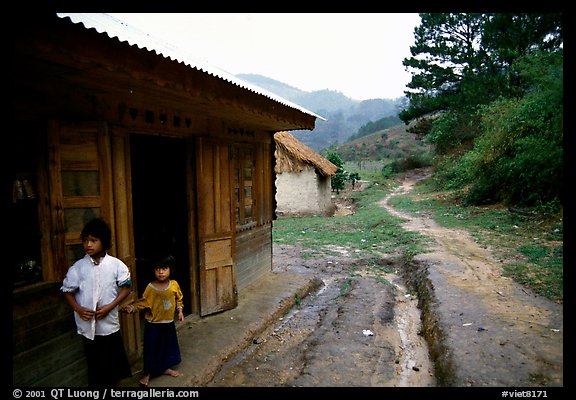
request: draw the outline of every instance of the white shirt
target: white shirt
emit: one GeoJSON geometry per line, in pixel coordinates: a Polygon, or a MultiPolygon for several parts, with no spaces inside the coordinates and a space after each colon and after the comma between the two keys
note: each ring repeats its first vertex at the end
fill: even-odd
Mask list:
{"type": "MultiPolygon", "coordinates": [[[[95,311],[97,307],[111,303],[118,295],[122,285],[130,284],[131,278],[129,270],[125,263],[117,258],[107,254],[101,258],[99,264],[95,264],[88,254],[76,262],[69,268],[60,291],[74,293],[76,301],[80,306],[89,308],[95,311]]],[[[93,318],[87,322],[81,319],[78,313],[74,312],[75,321],[78,329],[78,333],[93,341],[95,335],[108,335],[120,330],[120,325],[117,306],[104,318],[97,320],[93,318]]]]}

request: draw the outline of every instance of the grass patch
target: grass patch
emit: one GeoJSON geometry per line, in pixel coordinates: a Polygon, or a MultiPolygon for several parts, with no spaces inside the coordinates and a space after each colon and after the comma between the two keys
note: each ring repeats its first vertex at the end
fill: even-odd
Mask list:
{"type": "Polygon", "coordinates": [[[348,293],[350,289],[352,281],[352,277],[347,277],[349,278],[346,278],[340,287],[339,292],[339,294],[338,298],[343,297],[345,297],[348,293]]]}
{"type": "Polygon", "coordinates": [[[350,250],[351,257],[364,258],[384,253],[413,255],[424,251],[427,238],[417,233],[404,231],[399,225],[404,221],[390,214],[381,206],[377,204],[394,186],[385,185],[371,185],[362,192],[352,192],[351,197],[357,205],[355,214],[342,217],[302,216],[292,216],[279,218],[273,224],[273,242],[303,246],[303,257],[314,257],[319,254],[324,254],[335,246],[350,250]]]}

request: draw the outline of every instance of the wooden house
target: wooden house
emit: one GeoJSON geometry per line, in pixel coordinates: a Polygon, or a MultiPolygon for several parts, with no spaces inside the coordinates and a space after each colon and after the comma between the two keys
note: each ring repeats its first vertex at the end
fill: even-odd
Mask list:
{"type": "MultiPolygon", "coordinates": [[[[130,268],[134,284],[133,297],[140,295],[150,278],[146,265],[153,252],[168,251],[178,260],[174,276],[185,291],[185,315],[198,318],[238,306],[238,294],[272,267],[272,222],[274,215],[274,132],[299,129],[313,130],[318,115],[210,66],[198,63],[171,47],[139,44],[151,38],[106,15],[28,15],[26,22],[17,24],[13,35],[13,131],[5,134],[4,151],[9,161],[3,182],[4,216],[9,225],[8,261],[12,270],[13,338],[13,385],[18,386],[81,386],[87,382],[83,350],[74,325],[72,312],[59,289],[68,267],[83,254],[79,231],[92,217],[103,217],[113,229],[113,245],[110,253],[122,259],[130,268]]],[[[120,315],[125,345],[132,363],[141,356],[141,322],[137,315],[120,315]]]]}
{"type": "Polygon", "coordinates": [[[301,142],[288,132],[282,131],[275,134],[276,149],[275,153],[276,163],[275,167],[276,179],[276,211],[278,215],[303,215],[307,214],[330,215],[334,212],[335,207],[331,198],[331,177],[336,174],[337,166],[301,142]]]}

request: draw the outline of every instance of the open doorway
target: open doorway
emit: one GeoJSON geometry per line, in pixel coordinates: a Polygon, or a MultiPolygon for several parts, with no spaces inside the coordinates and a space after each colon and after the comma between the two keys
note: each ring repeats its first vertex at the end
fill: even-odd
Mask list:
{"type": "Polygon", "coordinates": [[[142,294],[147,284],[154,279],[152,261],[160,255],[170,254],[176,259],[176,266],[171,278],[178,282],[184,295],[184,315],[191,313],[191,300],[188,223],[189,215],[186,186],[186,144],[184,139],[162,137],[137,134],[132,134],[131,142],[132,194],[136,267],[138,295],[142,294]]]}

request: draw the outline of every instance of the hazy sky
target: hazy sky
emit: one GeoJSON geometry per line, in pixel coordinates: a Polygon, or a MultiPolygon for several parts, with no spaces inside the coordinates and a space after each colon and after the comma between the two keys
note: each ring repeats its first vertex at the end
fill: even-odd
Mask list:
{"type": "Polygon", "coordinates": [[[403,59],[410,56],[409,47],[414,44],[413,30],[420,22],[419,14],[384,13],[170,13],[109,13],[135,27],[192,53],[197,58],[235,75],[241,73],[251,73],[263,75],[306,91],[328,89],[338,91],[355,100],[378,98],[393,99],[404,95],[405,86],[412,78],[401,63],[403,59]]]}

